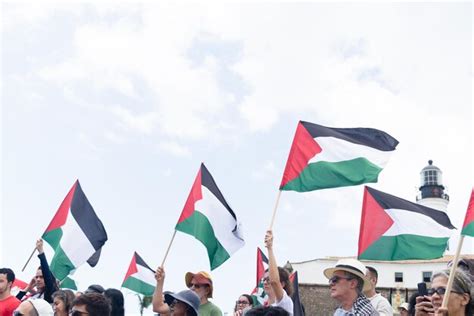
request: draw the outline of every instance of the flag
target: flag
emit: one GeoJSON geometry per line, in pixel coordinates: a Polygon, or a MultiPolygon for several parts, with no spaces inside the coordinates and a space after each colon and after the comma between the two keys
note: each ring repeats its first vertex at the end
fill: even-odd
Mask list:
{"type": "Polygon", "coordinates": [[[199,171],[178,221],[175,229],[193,236],[204,244],[207,250],[211,268],[212,271],[219,266],[229,258],[236,251],[244,245],[244,241],[240,225],[236,215],[224,198],[213,178],[204,164],[201,164],[199,171]]]}
{"type": "Polygon", "coordinates": [[[292,282],[293,288],[293,293],[291,297],[293,301],[293,316],[304,316],[305,312],[304,307],[300,300],[299,291],[299,289],[298,272],[296,271],[290,275],[290,281],[292,282]]]}
{"type": "Polygon", "coordinates": [[[74,270],[87,261],[92,268],[98,263],[101,248],[107,240],[107,235],[102,223],[96,214],[81,188],[79,181],[77,180],[63,201],[48,227],[42,237],[46,241],[51,245],[55,252],[50,267],[55,277],[61,281],[69,275],[74,270]]]}
{"type": "Polygon", "coordinates": [[[379,174],[387,163],[390,156],[397,146],[398,141],[385,132],[370,128],[331,128],[307,122],[301,121],[298,124],[282,179],[280,190],[286,190],[304,192],[321,189],[356,185],[364,183],[377,182],[379,174]]]}
{"type": "Polygon", "coordinates": [[[462,235],[474,237],[474,188],[471,193],[471,195],[466,214],[461,233],[462,235]]]}
{"type": "Polygon", "coordinates": [[[256,286],[251,293],[252,296],[256,305],[263,305],[264,301],[267,299],[267,295],[264,290],[263,286],[263,282],[262,280],[265,273],[266,269],[268,269],[268,259],[263,252],[258,246],[257,249],[257,255],[256,282],[256,286]]]}
{"type": "Polygon", "coordinates": [[[129,289],[133,291],[144,295],[149,296],[153,295],[156,283],[155,276],[154,278],[155,273],[135,251],[123,282],[121,286],[129,289]]]}
{"type": "Polygon", "coordinates": [[[60,288],[62,289],[66,289],[77,290],[78,288],[75,281],[70,277],[72,276],[68,276],[62,280],[59,285],[60,288]]]}
{"type": "Polygon", "coordinates": [[[369,187],[365,187],[360,227],[358,259],[380,260],[436,259],[442,256],[447,247],[451,230],[455,229],[446,213],[420,205],[374,189],[369,187]]]}

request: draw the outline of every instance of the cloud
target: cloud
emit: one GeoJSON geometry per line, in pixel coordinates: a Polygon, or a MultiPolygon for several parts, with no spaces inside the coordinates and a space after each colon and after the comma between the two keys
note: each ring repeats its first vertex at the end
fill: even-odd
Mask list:
{"type": "Polygon", "coordinates": [[[190,150],[186,147],[176,142],[168,141],[164,141],[159,143],[159,148],[168,153],[172,154],[173,156],[180,157],[188,157],[192,156],[190,150]]]}
{"type": "Polygon", "coordinates": [[[119,121],[121,126],[126,129],[132,130],[139,133],[147,135],[152,133],[155,123],[157,120],[157,112],[149,112],[141,114],[134,114],[128,109],[124,107],[120,106],[116,106],[112,108],[111,107],[110,112],[117,117],[119,121]]]}

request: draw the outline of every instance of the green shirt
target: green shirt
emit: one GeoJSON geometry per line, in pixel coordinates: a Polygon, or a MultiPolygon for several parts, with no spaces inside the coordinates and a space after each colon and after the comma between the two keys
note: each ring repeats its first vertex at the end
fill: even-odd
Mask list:
{"type": "Polygon", "coordinates": [[[199,316],[221,316],[223,315],[221,310],[216,305],[209,301],[207,303],[203,304],[200,305],[199,310],[199,316]]]}

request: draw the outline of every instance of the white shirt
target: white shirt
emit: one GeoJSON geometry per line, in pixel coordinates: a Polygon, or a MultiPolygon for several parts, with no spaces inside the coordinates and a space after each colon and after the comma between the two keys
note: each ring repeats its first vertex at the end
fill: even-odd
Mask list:
{"type": "Polygon", "coordinates": [[[377,293],[377,294],[369,298],[370,301],[375,310],[382,316],[392,316],[393,314],[393,309],[388,300],[379,293],[377,293]]]}
{"type": "Polygon", "coordinates": [[[293,306],[293,302],[291,298],[287,295],[286,291],[283,291],[283,295],[282,299],[278,302],[271,304],[273,306],[280,307],[287,311],[290,315],[291,316],[293,316],[293,311],[294,307],[293,306]]]}

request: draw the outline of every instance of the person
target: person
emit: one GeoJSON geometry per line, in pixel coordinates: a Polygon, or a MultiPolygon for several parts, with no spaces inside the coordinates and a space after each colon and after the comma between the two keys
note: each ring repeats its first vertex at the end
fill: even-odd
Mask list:
{"type": "Polygon", "coordinates": [[[200,306],[201,301],[198,295],[193,290],[185,290],[177,293],[167,292],[163,293],[163,289],[165,277],[165,272],[164,267],[159,266],[155,273],[155,278],[157,282],[152,300],[153,312],[158,313],[161,315],[182,316],[197,316],[200,306]]]}
{"type": "Polygon", "coordinates": [[[369,280],[371,285],[369,289],[366,291],[364,293],[370,301],[376,311],[382,316],[393,316],[393,309],[391,305],[388,300],[379,293],[376,292],[376,287],[378,280],[378,271],[374,267],[370,266],[366,266],[367,270],[366,271],[366,276],[369,280]]]}
{"type": "Polygon", "coordinates": [[[27,293],[31,294],[30,298],[41,298],[45,299],[48,303],[52,304],[53,302],[52,294],[59,289],[55,278],[51,272],[44,252],[42,239],[38,239],[36,243],[36,249],[38,252],[38,257],[40,260],[40,266],[37,270],[35,276],[24,290],[19,291],[16,297],[21,300],[25,297],[27,293]]]}
{"type": "Polygon", "coordinates": [[[267,248],[268,256],[268,268],[263,277],[263,284],[265,293],[268,295],[268,301],[264,304],[280,307],[287,311],[289,315],[293,315],[293,302],[290,297],[292,293],[292,284],[289,279],[289,274],[286,269],[277,266],[275,255],[273,249],[273,234],[272,230],[268,230],[265,235],[265,247],[267,248]]]}
{"type": "Polygon", "coordinates": [[[442,302],[445,294],[450,272],[450,270],[445,270],[434,273],[431,280],[431,287],[428,291],[428,295],[416,297],[415,314],[416,316],[439,315],[462,316],[469,315],[469,316],[473,315],[473,284],[470,278],[466,272],[459,268],[456,268],[455,274],[447,308],[442,308],[442,302]]]}
{"type": "Polygon", "coordinates": [[[80,296],[74,299],[71,310],[70,315],[75,316],[87,315],[90,316],[110,316],[111,307],[109,302],[105,296],[101,294],[97,293],[85,293],[80,296]]]}
{"type": "Polygon", "coordinates": [[[92,284],[83,292],[86,293],[94,293],[103,294],[105,290],[101,285],[97,284],[92,284]]]}
{"type": "Polygon", "coordinates": [[[52,294],[53,301],[53,305],[52,305],[54,313],[55,316],[68,316],[72,306],[72,303],[75,297],[73,292],[70,290],[58,290],[52,294]]]}
{"type": "Polygon", "coordinates": [[[360,261],[350,258],[345,259],[340,259],[334,267],[325,269],[323,273],[329,281],[330,294],[331,298],[335,299],[340,305],[335,311],[334,316],[351,315],[359,315],[364,316],[379,315],[378,313],[373,307],[370,300],[362,293],[371,287],[370,282],[365,275],[366,268],[360,261]]]}
{"type": "Polygon", "coordinates": [[[12,269],[6,268],[1,268],[0,271],[0,316],[11,316],[13,312],[18,306],[21,302],[15,296],[11,295],[11,291],[12,285],[15,279],[15,275],[12,269]]]}
{"type": "Polygon", "coordinates": [[[239,316],[243,315],[243,313],[244,309],[248,309],[247,310],[252,308],[254,304],[253,303],[253,299],[251,295],[247,294],[242,294],[236,302],[235,304],[234,313],[233,315],[235,316],[239,316]]]}
{"type": "Polygon", "coordinates": [[[249,311],[244,314],[244,316],[289,316],[290,314],[284,309],[280,307],[276,306],[259,306],[249,310],[249,311]]]}
{"type": "Polygon", "coordinates": [[[185,276],[185,283],[188,288],[193,291],[199,296],[200,300],[199,315],[202,316],[222,316],[222,312],[219,307],[209,300],[213,295],[213,282],[210,274],[204,271],[201,271],[197,273],[187,272],[185,276]]]}
{"type": "Polygon", "coordinates": [[[21,303],[13,313],[14,316],[18,315],[27,316],[53,316],[53,310],[50,304],[46,300],[39,298],[34,299],[30,298],[21,303]]]}
{"type": "Polygon", "coordinates": [[[405,302],[401,304],[398,308],[398,309],[400,316],[408,316],[409,304],[405,302]]]}
{"type": "Polygon", "coordinates": [[[103,294],[107,298],[108,298],[111,304],[111,316],[123,316],[125,315],[124,308],[124,297],[121,291],[117,289],[111,288],[105,290],[103,294]]]}

